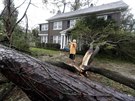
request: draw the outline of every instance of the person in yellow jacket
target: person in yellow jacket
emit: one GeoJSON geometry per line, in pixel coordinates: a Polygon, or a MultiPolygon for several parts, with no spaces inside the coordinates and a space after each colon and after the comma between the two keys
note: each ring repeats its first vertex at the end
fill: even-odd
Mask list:
{"type": "Polygon", "coordinates": [[[71,41],[69,45],[70,51],[69,58],[73,60],[73,62],[75,62],[75,58],[76,50],[77,46],[76,41],[74,38],[72,43],[71,41]]]}

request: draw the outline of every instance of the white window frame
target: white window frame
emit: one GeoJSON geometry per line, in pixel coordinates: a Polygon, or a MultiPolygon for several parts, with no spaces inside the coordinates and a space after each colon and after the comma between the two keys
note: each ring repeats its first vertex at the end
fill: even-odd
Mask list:
{"type": "Polygon", "coordinates": [[[107,20],[107,15],[100,15],[96,17],[99,18],[104,18],[102,19],[107,20]]]}
{"type": "Polygon", "coordinates": [[[48,34],[39,34],[39,35],[41,38],[41,43],[48,43],[48,34]]]}
{"type": "Polygon", "coordinates": [[[48,24],[42,24],[41,27],[41,31],[47,31],[48,29],[48,24]]]}
{"type": "Polygon", "coordinates": [[[58,36],[58,42],[60,45],[61,41],[61,36],[58,36]]]}
{"type": "Polygon", "coordinates": [[[60,45],[61,41],[61,36],[53,36],[53,43],[59,43],[60,45]]]}
{"type": "Polygon", "coordinates": [[[70,20],[70,28],[74,27],[76,23],[76,20],[75,19],[73,20],[74,19],[70,20]]]}
{"type": "Polygon", "coordinates": [[[58,22],[54,22],[53,25],[53,30],[62,30],[62,21],[56,21],[58,22]]]}
{"type": "Polygon", "coordinates": [[[53,43],[57,43],[57,36],[53,36],[53,43]]]}

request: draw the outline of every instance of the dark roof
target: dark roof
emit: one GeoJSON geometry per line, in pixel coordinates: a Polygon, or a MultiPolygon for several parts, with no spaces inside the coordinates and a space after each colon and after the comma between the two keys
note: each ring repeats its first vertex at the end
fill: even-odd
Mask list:
{"type": "Polygon", "coordinates": [[[57,14],[54,16],[46,20],[49,20],[47,21],[51,20],[55,20],[63,18],[71,17],[75,17],[81,15],[89,14],[103,11],[112,10],[121,10],[129,8],[128,7],[128,5],[124,2],[122,0],[120,1],[114,2],[106,4],[103,4],[99,6],[95,6],[83,9],[69,12],[65,13],[57,14]]]}
{"type": "Polygon", "coordinates": [[[48,22],[44,23],[40,23],[39,25],[48,24],[48,22]]]}

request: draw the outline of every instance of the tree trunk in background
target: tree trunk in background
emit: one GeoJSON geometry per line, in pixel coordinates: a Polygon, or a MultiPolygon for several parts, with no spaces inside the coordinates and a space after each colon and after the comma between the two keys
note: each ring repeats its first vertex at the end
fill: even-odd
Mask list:
{"type": "Polygon", "coordinates": [[[34,101],[134,101],[135,99],[134,97],[130,96],[128,96],[125,94],[120,93],[112,89],[92,81],[84,77],[79,76],[66,70],[59,68],[48,63],[44,63],[32,57],[22,53],[20,53],[16,51],[6,47],[0,45],[0,69],[3,74],[10,80],[18,86],[34,101]]]}

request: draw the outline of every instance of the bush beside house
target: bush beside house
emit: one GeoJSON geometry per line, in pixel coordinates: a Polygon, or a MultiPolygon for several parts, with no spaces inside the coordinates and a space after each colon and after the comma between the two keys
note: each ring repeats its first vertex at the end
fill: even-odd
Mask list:
{"type": "Polygon", "coordinates": [[[60,44],[56,43],[36,43],[36,47],[41,48],[50,49],[59,50],[60,48],[60,44]]]}

